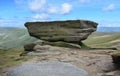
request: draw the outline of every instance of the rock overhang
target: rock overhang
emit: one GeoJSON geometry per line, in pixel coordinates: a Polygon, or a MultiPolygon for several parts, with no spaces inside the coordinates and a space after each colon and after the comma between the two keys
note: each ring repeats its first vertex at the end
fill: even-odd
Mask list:
{"type": "Polygon", "coordinates": [[[39,22],[27,22],[25,23],[25,27],[27,28],[30,35],[39,39],[52,42],[61,41],[73,43],[81,42],[83,40],[87,39],[87,38],[92,32],[96,31],[98,23],[92,21],[86,20],[67,20],[65,21],[55,21],[39,22]]]}

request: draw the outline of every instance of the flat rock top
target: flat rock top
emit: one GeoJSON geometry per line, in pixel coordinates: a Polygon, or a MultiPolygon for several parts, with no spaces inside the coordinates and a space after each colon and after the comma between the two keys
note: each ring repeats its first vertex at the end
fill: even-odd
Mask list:
{"type": "MultiPolygon", "coordinates": [[[[85,24],[83,23],[90,24],[94,24],[89,26],[97,27],[98,23],[92,21],[86,20],[67,20],[65,21],[52,21],[38,22],[26,22],[25,25],[26,27],[30,25],[28,24],[34,24],[38,25],[36,24],[48,25],[48,26],[52,24],[55,24],[55,25],[60,24],[66,24],[66,22],[68,26],[69,25],[74,26],[72,25],[71,24],[71,23],[75,25],[76,26],[78,26],[74,23],[81,24],[85,24]]],[[[78,25],[81,26],[86,26],[84,25],[78,25]]],[[[62,25],[65,26],[67,25],[62,25]]],[[[53,26],[54,25],[52,25],[52,26],[53,26]]]]}
{"type": "Polygon", "coordinates": [[[7,76],[88,76],[87,72],[83,70],[72,65],[72,64],[60,62],[43,62],[41,63],[27,64],[25,66],[25,64],[15,69],[8,72],[7,76]]]}

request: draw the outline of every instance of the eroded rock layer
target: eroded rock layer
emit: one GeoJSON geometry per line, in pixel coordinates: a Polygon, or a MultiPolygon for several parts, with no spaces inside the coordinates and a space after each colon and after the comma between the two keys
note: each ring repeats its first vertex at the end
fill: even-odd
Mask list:
{"type": "Polygon", "coordinates": [[[30,35],[39,39],[48,41],[52,42],[61,41],[75,43],[81,42],[83,40],[87,39],[87,38],[92,32],[96,31],[97,26],[98,24],[94,22],[85,20],[68,20],[66,21],[59,21],[43,22],[29,22],[25,23],[25,25],[27,28],[30,35]]]}

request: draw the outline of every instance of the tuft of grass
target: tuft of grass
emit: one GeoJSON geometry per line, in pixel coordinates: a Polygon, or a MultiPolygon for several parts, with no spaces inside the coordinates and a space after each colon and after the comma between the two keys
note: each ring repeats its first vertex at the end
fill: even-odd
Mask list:
{"type": "Polygon", "coordinates": [[[87,49],[91,47],[89,47],[83,43],[81,46],[81,49],[87,49]]]}
{"type": "Polygon", "coordinates": [[[23,51],[23,49],[14,49],[4,50],[0,49],[0,67],[1,69],[7,67],[8,67],[19,64],[24,61],[28,60],[30,57],[26,56],[20,56],[20,55],[23,51]]]}

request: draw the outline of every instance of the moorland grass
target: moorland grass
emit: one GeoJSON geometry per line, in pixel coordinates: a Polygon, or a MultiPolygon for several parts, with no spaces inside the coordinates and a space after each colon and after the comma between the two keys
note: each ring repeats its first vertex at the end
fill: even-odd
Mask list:
{"type": "Polygon", "coordinates": [[[88,37],[89,38],[82,42],[91,47],[97,47],[102,48],[111,47],[113,44],[118,42],[119,40],[120,42],[120,33],[102,33],[96,32],[98,33],[94,33],[88,37]]]}
{"type": "Polygon", "coordinates": [[[23,49],[14,49],[4,50],[0,49],[0,69],[7,67],[8,67],[19,64],[24,61],[28,60],[30,57],[26,56],[20,56],[20,55],[23,51],[23,49]]]}

